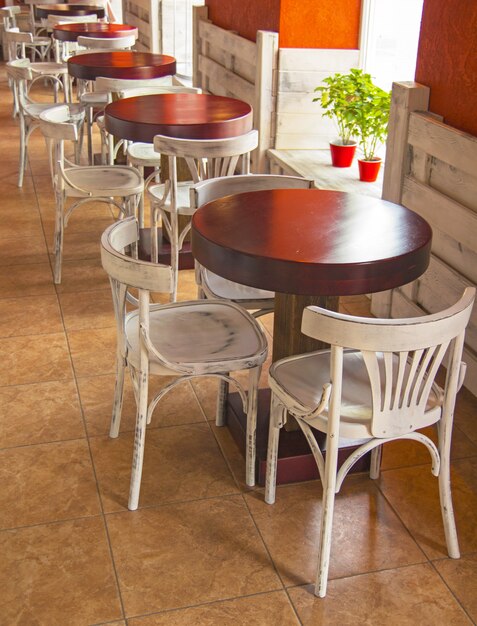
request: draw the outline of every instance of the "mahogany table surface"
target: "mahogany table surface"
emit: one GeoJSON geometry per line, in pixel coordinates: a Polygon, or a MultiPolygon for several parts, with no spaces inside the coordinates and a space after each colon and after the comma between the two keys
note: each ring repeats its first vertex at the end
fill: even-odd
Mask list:
{"type": "Polygon", "coordinates": [[[94,80],[99,76],[111,78],[146,79],[155,78],[176,74],[176,61],[174,57],[166,55],[132,51],[112,51],[110,52],[95,52],[73,56],[68,59],[68,72],[74,77],[86,80],[94,80]]]}
{"type": "Polygon", "coordinates": [[[137,33],[137,28],[131,25],[115,23],[89,22],[87,23],[72,23],[58,24],[53,27],[53,34],[56,40],[62,41],[75,42],[79,36],[87,36],[101,38],[116,38],[131,35],[137,33]]]}
{"type": "Polygon", "coordinates": [[[86,4],[82,5],[54,4],[43,5],[39,4],[35,6],[35,13],[38,18],[46,18],[50,15],[65,16],[78,16],[96,14],[100,18],[104,18],[105,14],[105,8],[86,4]]]}
{"type": "Polygon", "coordinates": [[[216,139],[240,135],[252,129],[253,116],[252,107],[243,101],[232,98],[207,94],[186,94],[178,93],[152,95],[121,99],[108,105],[105,109],[105,125],[107,130],[115,136],[133,141],[152,143],[154,136],[158,134],[187,139],[216,139]]]}
{"type": "Polygon", "coordinates": [[[358,194],[316,189],[280,189],[239,194],[218,199],[200,208],[194,215],[192,221],[192,253],[201,264],[225,278],[250,286],[288,294],[330,296],[364,294],[387,290],[414,280],[425,271],[429,263],[432,234],[430,225],[417,214],[402,206],[383,200],[358,194]]]}

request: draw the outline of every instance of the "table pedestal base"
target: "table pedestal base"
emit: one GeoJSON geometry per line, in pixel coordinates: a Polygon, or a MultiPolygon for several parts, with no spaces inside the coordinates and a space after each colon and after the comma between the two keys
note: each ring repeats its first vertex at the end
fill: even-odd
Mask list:
{"type": "MultiPolygon", "coordinates": [[[[277,471],[277,484],[285,484],[319,478],[317,467],[305,437],[301,430],[288,431],[282,428],[280,434],[277,471]]],[[[265,484],[269,418],[270,397],[271,389],[260,389],[258,400],[257,431],[256,445],[257,449],[256,478],[257,484],[262,486],[265,484]]],[[[244,455],[245,452],[246,416],[243,412],[239,393],[231,393],[228,398],[227,415],[227,425],[235,441],[244,455]]],[[[371,455],[367,454],[358,461],[352,469],[353,473],[369,471],[371,455]]],[[[357,447],[347,447],[339,450],[338,461],[340,465],[357,447]]]]}

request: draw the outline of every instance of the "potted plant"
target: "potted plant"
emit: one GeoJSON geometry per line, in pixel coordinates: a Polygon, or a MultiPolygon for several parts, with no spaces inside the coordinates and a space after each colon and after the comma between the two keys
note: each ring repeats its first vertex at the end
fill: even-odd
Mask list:
{"type": "Polygon", "coordinates": [[[321,95],[313,99],[313,102],[319,102],[323,110],[323,116],[334,120],[338,129],[339,139],[330,143],[330,148],[333,167],[349,167],[352,162],[356,148],[356,142],[354,138],[356,127],[354,116],[355,84],[355,78],[352,73],[360,70],[351,70],[351,74],[343,74],[337,73],[324,79],[323,86],[317,87],[313,90],[321,95]]]}
{"type": "Polygon", "coordinates": [[[384,90],[373,84],[370,74],[366,74],[360,70],[352,70],[356,97],[353,101],[353,109],[352,113],[359,145],[364,157],[358,160],[360,180],[367,182],[374,182],[378,175],[382,159],[376,155],[377,147],[386,140],[391,100],[391,93],[384,90]]]}

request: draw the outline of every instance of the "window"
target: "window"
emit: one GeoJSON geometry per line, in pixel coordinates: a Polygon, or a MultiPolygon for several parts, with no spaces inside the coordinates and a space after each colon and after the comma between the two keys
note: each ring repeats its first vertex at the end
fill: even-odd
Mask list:
{"type": "Polygon", "coordinates": [[[390,90],[393,81],[414,81],[419,36],[423,4],[423,0],[364,0],[361,27],[361,66],[373,76],[375,83],[385,90],[390,90]]]}

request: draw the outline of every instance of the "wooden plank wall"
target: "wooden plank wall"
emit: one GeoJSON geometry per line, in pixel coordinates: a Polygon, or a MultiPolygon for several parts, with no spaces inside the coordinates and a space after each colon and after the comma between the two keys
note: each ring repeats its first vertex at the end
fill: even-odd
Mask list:
{"type": "Polygon", "coordinates": [[[315,87],[319,86],[324,78],[337,72],[348,72],[351,67],[358,67],[359,59],[359,50],[303,49],[280,49],[278,63],[275,149],[316,149],[327,148],[329,141],[337,138],[337,130],[332,121],[322,117],[321,105],[313,101],[315,87]]]}
{"type": "MultiPolygon", "coordinates": [[[[426,112],[429,93],[428,88],[414,83],[394,83],[383,191],[383,198],[402,204],[423,216],[433,227],[432,259],[429,268],[422,277],[410,284],[392,291],[372,295],[372,312],[379,317],[402,317],[437,312],[454,303],[467,286],[477,284],[477,138],[447,125],[437,117],[426,112]]],[[[477,396],[477,309],[476,305],[466,333],[465,360],[468,366],[465,385],[477,396]]]]}
{"type": "Polygon", "coordinates": [[[142,52],[146,52],[159,53],[161,48],[161,34],[159,26],[160,22],[160,18],[161,0],[123,0],[123,23],[137,27],[138,31],[138,38],[135,45],[135,49],[142,52]]]}
{"type": "Polygon", "coordinates": [[[275,106],[274,80],[278,47],[278,34],[266,31],[258,31],[256,44],[230,31],[222,29],[207,21],[207,7],[194,7],[194,23],[193,84],[206,92],[240,99],[250,104],[254,111],[254,126],[259,132],[259,146],[252,156],[252,171],[257,173],[267,171],[266,150],[272,146],[273,136],[273,118],[275,106]]]}

